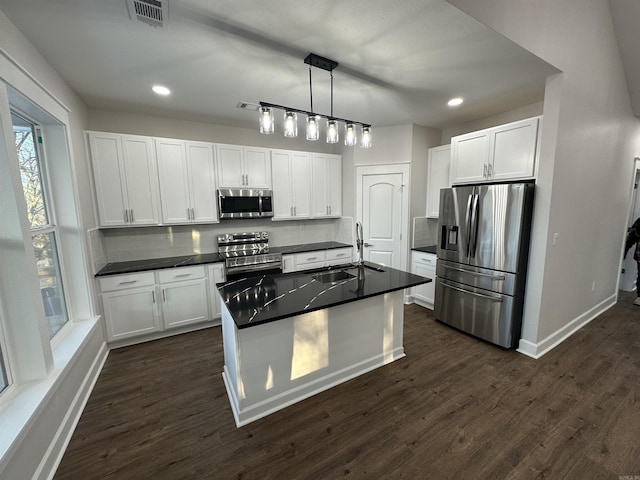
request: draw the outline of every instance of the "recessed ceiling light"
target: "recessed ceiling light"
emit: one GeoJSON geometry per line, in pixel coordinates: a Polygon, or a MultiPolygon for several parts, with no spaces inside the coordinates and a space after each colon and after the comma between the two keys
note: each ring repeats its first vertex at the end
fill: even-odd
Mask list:
{"type": "Polygon", "coordinates": [[[448,103],[449,106],[457,106],[463,103],[463,99],[459,97],[457,97],[449,100],[448,103]]]}
{"type": "Polygon", "coordinates": [[[154,92],[159,95],[166,96],[170,94],[171,93],[170,89],[164,86],[158,85],[154,85],[152,88],[153,92],[154,92]]]}

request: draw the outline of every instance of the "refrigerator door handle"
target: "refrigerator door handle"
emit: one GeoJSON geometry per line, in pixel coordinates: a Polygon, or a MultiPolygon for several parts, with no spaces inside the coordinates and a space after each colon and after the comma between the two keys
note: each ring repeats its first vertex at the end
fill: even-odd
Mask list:
{"type": "Polygon", "coordinates": [[[485,277],[487,277],[492,280],[505,280],[505,276],[501,275],[494,275],[480,272],[476,272],[459,268],[457,268],[451,267],[445,264],[442,264],[443,268],[459,272],[467,273],[473,275],[485,277]]]}
{"type": "Polygon", "coordinates": [[[470,257],[471,234],[471,230],[472,220],[471,216],[472,198],[476,195],[471,193],[468,197],[465,222],[466,226],[466,257],[470,257]]]}
{"type": "Polygon", "coordinates": [[[454,286],[449,284],[442,280],[440,282],[442,286],[461,292],[467,294],[475,296],[494,301],[499,302],[504,302],[503,298],[477,293],[454,286]]]}
{"type": "Polygon", "coordinates": [[[475,255],[477,240],[478,220],[479,194],[474,194],[471,209],[471,224],[469,236],[469,250],[468,257],[475,257],[475,255]]]}

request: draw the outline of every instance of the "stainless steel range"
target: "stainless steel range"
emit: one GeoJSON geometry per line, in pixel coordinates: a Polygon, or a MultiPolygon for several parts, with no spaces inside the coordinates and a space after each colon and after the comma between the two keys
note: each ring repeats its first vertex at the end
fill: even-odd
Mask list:
{"type": "Polygon", "coordinates": [[[219,253],[225,260],[225,267],[227,280],[231,280],[236,279],[242,276],[255,275],[263,273],[280,273],[282,270],[282,257],[281,253],[270,253],[268,243],[269,236],[268,232],[245,232],[241,233],[230,233],[218,235],[217,239],[218,241],[219,253]]]}

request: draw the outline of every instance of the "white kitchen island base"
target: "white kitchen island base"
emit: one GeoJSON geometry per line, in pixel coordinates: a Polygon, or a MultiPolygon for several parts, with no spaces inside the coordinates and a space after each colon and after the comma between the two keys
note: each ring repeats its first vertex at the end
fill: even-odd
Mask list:
{"type": "Polygon", "coordinates": [[[237,427],[242,426],[367,372],[387,364],[405,356],[403,345],[403,289],[319,310],[285,318],[258,325],[238,329],[224,302],[222,302],[222,320],[225,366],[222,374],[237,427]]]}

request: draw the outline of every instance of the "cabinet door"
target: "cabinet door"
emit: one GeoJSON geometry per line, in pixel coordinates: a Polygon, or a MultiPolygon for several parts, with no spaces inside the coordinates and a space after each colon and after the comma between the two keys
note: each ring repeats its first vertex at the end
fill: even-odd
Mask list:
{"type": "Polygon", "coordinates": [[[450,145],[446,145],[429,149],[428,158],[427,211],[426,216],[432,218],[438,218],[439,213],[440,189],[450,187],[450,165],[451,149],[450,145]]]}
{"type": "Polygon", "coordinates": [[[191,222],[191,206],[189,188],[189,176],[184,142],[178,140],[164,139],[155,139],[156,150],[160,188],[160,193],[163,223],[175,224],[191,222]]]}
{"type": "Polygon", "coordinates": [[[162,307],[164,325],[167,329],[187,324],[205,321],[209,319],[207,300],[207,280],[203,278],[201,279],[184,281],[161,285],[162,307]]]}
{"type": "Polygon", "coordinates": [[[293,219],[293,202],[291,184],[290,155],[289,152],[274,150],[271,153],[272,158],[273,190],[273,207],[274,213],[273,220],[293,219]]]}
{"type": "Polygon", "coordinates": [[[329,156],[326,160],[326,182],[327,186],[326,190],[327,194],[327,201],[329,208],[329,216],[334,217],[340,217],[342,214],[342,157],[338,156],[329,156]]]}
{"type": "Polygon", "coordinates": [[[213,145],[205,143],[186,142],[186,154],[189,173],[189,177],[191,197],[191,218],[192,222],[203,223],[214,223],[218,221],[217,198],[215,184],[215,169],[213,157],[213,145]]]}
{"type": "Polygon", "coordinates": [[[144,287],[103,293],[102,296],[108,340],[112,341],[142,335],[161,330],[156,302],[155,286],[144,287]]]}
{"type": "Polygon", "coordinates": [[[246,185],[251,188],[264,189],[271,189],[271,179],[272,175],[271,168],[271,163],[268,149],[252,148],[246,147],[244,153],[246,181],[246,185]]]}
{"type": "Polygon", "coordinates": [[[231,145],[217,145],[217,150],[218,180],[220,188],[239,188],[244,187],[244,185],[243,147],[231,145]]]}
{"type": "Polygon", "coordinates": [[[414,262],[412,266],[412,273],[432,279],[433,281],[429,283],[416,286],[414,289],[413,296],[427,304],[431,308],[433,308],[435,295],[435,269],[433,266],[429,266],[414,262]]]}
{"type": "Polygon", "coordinates": [[[339,217],[342,213],[342,170],[341,157],[333,155],[314,155],[312,162],[312,218],[335,217],[339,217]]]}
{"type": "Polygon", "coordinates": [[[93,170],[100,226],[106,227],[126,225],[125,211],[128,207],[127,204],[126,193],[123,188],[125,183],[122,172],[122,145],[120,135],[97,132],[89,132],[88,136],[93,170]]]}
{"type": "Polygon", "coordinates": [[[327,187],[328,183],[328,172],[327,165],[328,161],[327,156],[321,155],[313,155],[312,164],[312,216],[315,218],[329,217],[329,210],[328,191],[327,187]]]}
{"type": "Polygon", "coordinates": [[[224,265],[223,263],[210,265],[208,267],[208,272],[210,295],[211,317],[215,319],[221,316],[220,298],[216,284],[225,282],[224,265]]]}
{"type": "Polygon", "coordinates": [[[535,163],[539,117],[512,123],[491,129],[490,142],[490,149],[491,167],[490,174],[492,180],[509,180],[534,177],[535,163]]]}
{"type": "Polygon", "coordinates": [[[451,149],[451,175],[453,184],[476,182],[486,180],[489,156],[489,129],[452,138],[451,149]]]}
{"type": "Polygon", "coordinates": [[[309,153],[291,153],[290,160],[290,181],[292,196],[292,202],[294,209],[294,218],[297,219],[311,218],[311,159],[309,153]]]}
{"type": "Polygon", "coordinates": [[[123,153],[123,162],[126,181],[129,212],[129,223],[133,225],[149,225],[158,224],[160,220],[158,208],[159,187],[156,162],[151,138],[131,135],[122,135],[123,153]]]}

